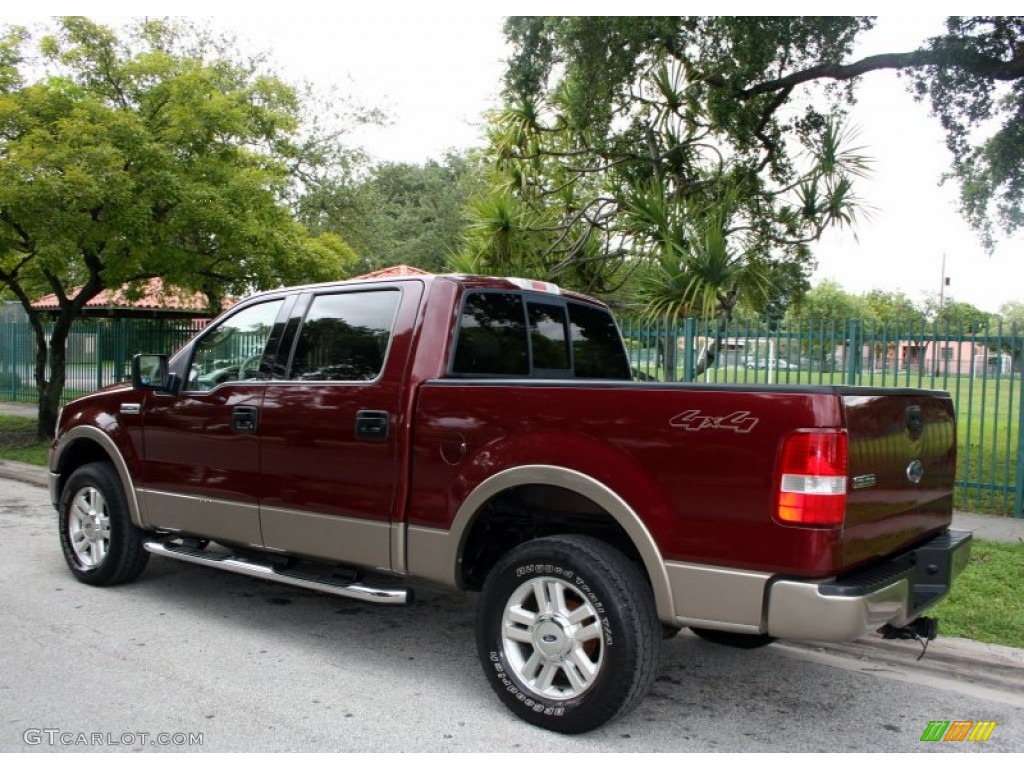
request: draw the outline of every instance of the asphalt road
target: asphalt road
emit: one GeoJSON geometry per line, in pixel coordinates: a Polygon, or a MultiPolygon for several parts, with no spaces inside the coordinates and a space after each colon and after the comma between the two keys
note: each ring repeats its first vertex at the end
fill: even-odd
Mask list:
{"type": "Polygon", "coordinates": [[[534,728],[515,719],[495,698],[479,669],[473,638],[474,596],[424,592],[416,604],[403,608],[376,606],[154,558],[144,576],[131,585],[102,590],[77,583],[65,569],[57,538],[55,516],[42,489],[0,479],[0,750],[5,752],[76,751],[400,751],[426,752],[751,751],[1024,752],[1024,673],[995,688],[954,673],[944,676],[869,659],[778,645],[747,652],[712,646],[685,632],[665,645],[660,675],[648,699],[629,716],[591,734],[569,738],[534,728]],[[987,743],[920,742],[922,733],[931,720],[987,720],[998,722],[987,743]]]}

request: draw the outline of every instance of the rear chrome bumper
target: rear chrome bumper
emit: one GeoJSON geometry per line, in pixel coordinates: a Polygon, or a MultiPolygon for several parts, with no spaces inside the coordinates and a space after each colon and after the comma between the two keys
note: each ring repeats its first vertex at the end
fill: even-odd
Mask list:
{"type": "Polygon", "coordinates": [[[842,578],[824,582],[776,580],[767,589],[766,633],[775,637],[806,641],[845,642],[870,632],[885,624],[904,626],[947,595],[955,579],[966,566],[969,559],[972,533],[964,531],[948,531],[899,556],[842,578]]]}

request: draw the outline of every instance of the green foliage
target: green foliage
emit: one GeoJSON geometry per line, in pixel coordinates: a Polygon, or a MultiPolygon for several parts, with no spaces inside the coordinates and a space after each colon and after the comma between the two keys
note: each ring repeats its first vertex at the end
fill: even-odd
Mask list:
{"type": "Polygon", "coordinates": [[[971,225],[981,233],[984,242],[991,248],[997,228],[1009,234],[1024,226],[1024,57],[1021,52],[1024,41],[1024,17],[977,17],[949,17],[946,34],[930,39],[924,47],[932,54],[929,64],[913,73],[913,89],[920,99],[927,98],[946,131],[947,145],[954,157],[951,175],[960,183],[962,211],[971,225]]]}
{"type": "Polygon", "coordinates": [[[442,162],[428,161],[422,165],[386,163],[373,168],[367,178],[355,191],[361,201],[360,232],[352,236],[360,251],[365,269],[369,270],[400,263],[408,264],[432,272],[444,272],[449,257],[460,249],[464,223],[464,212],[469,194],[482,183],[475,161],[451,152],[442,162]]]}
{"type": "Polygon", "coordinates": [[[625,202],[624,218],[639,247],[654,258],[640,271],[636,292],[639,315],[648,319],[686,317],[729,317],[741,294],[747,296],[764,296],[768,282],[767,273],[761,264],[749,254],[734,249],[727,234],[731,214],[739,206],[732,195],[700,209],[692,200],[689,206],[668,195],[660,182],[634,190],[625,202]]]}
{"type": "Polygon", "coordinates": [[[917,306],[912,300],[900,291],[884,291],[876,289],[863,296],[865,314],[864,318],[890,327],[895,326],[905,328],[920,328],[927,319],[925,311],[917,306]]]}
{"type": "Polygon", "coordinates": [[[866,302],[863,298],[847,293],[836,281],[826,280],[807,292],[798,303],[791,307],[788,316],[795,320],[807,320],[818,322],[841,324],[852,318],[864,318],[867,312],[866,302]]]}
{"type": "Polygon", "coordinates": [[[997,317],[966,302],[960,302],[948,297],[940,301],[939,297],[932,295],[925,301],[925,312],[930,320],[936,323],[939,327],[961,330],[965,333],[977,333],[989,329],[994,329],[998,323],[997,317]]]}
{"type": "Polygon", "coordinates": [[[293,217],[288,203],[295,198],[295,173],[301,172],[304,186],[316,184],[318,164],[338,155],[324,145],[332,138],[302,129],[302,100],[294,88],[262,72],[259,62],[239,60],[225,43],[174,22],[146,20],[119,34],[80,16],[57,19],[53,33],[33,42],[23,29],[7,29],[0,37],[0,282],[25,305],[38,335],[36,384],[40,391],[41,429],[50,430],[63,384],[64,345],[71,323],[87,301],[104,289],[160,276],[169,284],[205,293],[214,312],[224,297],[291,282],[341,278],[356,260],[350,248],[338,237],[311,238],[293,217]],[[30,301],[47,292],[55,292],[60,308],[55,329],[48,342],[30,301]]]}
{"type": "Polygon", "coordinates": [[[927,324],[936,323],[943,329],[947,327],[954,332],[975,333],[995,326],[999,318],[968,303],[945,298],[940,305],[938,296],[929,296],[919,306],[900,291],[874,290],[862,295],[848,293],[834,281],[826,280],[807,292],[800,301],[791,307],[786,316],[794,320],[842,324],[850,319],[887,326],[892,330],[899,329],[919,331],[927,324]]]}
{"type": "Polygon", "coordinates": [[[1018,301],[1010,301],[1000,306],[999,311],[999,316],[1002,321],[1005,333],[1010,333],[1013,328],[1017,334],[1024,334],[1024,302],[1018,301]]]}
{"type": "Polygon", "coordinates": [[[512,18],[505,28],[515,50],[508,64],[506,108],[493,119],[487,158],[493,167],[487,203],[470,209],[475,261],[488,271],[511,264],[531,269],[530,275],[609,295],[632,283],[636,299],[648,313],[729,317],[741,305],[781,313],[787,300],[771,288],[776,273],[793,292],[805,290],[811,244],[827,226],[854,226],[864,208],[853,192],[852,180],[866,173],[869,162],[833,111],[779,114],[783,101],[771,96],[743,99],[708,81],[707,68],[727,68],[733,78],[760,76],[770,64],[836,60],[849,51],[855,32],[867,23],[857,19],[776,20],[609,17],[512,18]]]}
{"type": "Polygon", "coordinates": [[[963,637],[985,642],[1024,648],[1024,626],[1020,621],[1020,608],[1024,603],[1024,583],[1020,578],[1021,559],[1024,554],[1024,544],[1001,543],[986,541],[974,541],[969,565],[962,573],[949,597],[931,613],[940,620],[940,629],[944,634],[963,637]]]}
{"type": "MultiPolygon", "coordinates": [[[[1020,57],[1023,17],[950,17],[947,34],[923,42],[919,50],[850,59],[859,36],[874,25],[869,17],[511,17],[505,27],[513,48],[506,76],[506,109],[493,119],[489,159],[494,168],[490,191],[510,209],[510,196],[525,207],[504,225],[531,228],[536,236],[492,238],[476,245],[476,261],[486,269],[491,258],[533,267],[535,276],[562,280],[594,292],[615,292],[636,271],[649,284],[658,271],[645,269],[642,262],[664,258],[665,305],[690,312],[694,302],[677,300],[695,289],[680,287],[680,254],[690,250],[695,228],[715,219],[724,223],[720,233],[735,261],[771,269],[777,264],[791,295],[781,296],[770,279],[764,296],[739,291],[739,299],[777,316],[805,289],[812,245],[826,227],[854,228],[870,209],[855,193],[855,180],[867,172],[870,162],[841,117],[860,79],[884,68],[908,73],[918,96],[929,97],[946,130],[967,218],[991,244],[993,220],[1007,233],[1020,226],[1024,179],[1024,58],[1020,57]],[[536,251],[511,258],[488,246],[516,245],[536,251]],[[675,224],[683,215],[719,208],[718,217],[700,214],[685,230],[675,224]],[[975,130],[990,120],[1003,121],[993,136],[975,130]]],[[[735,296],[738,283],[716,286],[722,297],[735,296]]],[[[725,303],[714,309],[727,315],[742,304],[725,303]]],[[[914,315],[905,311],[884,317],[906,320],[914,315]]]]}

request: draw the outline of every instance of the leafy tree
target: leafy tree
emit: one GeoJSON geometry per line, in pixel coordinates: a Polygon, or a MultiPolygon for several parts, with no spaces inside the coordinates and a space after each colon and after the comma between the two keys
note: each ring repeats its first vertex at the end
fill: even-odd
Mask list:
{"type": "Polygon", "coordinates": [[[875,23],[868,17],[512,17],[505,27],[514,48],[507,75],[508,107],[495,122],[490,154],[502,175],[493,188],[494,201],[514,217],[490,220],[492,245],[525,243],[543,250],[527,265],[556,277],[587,265],[583,287],[600,290],[636,266],[635,231],[624,224],[628,198],[659,193],[688,212],[734,197],[726,230],[735,251],[762,260],[809,265],[810,246],[828,225],[850,226],[863,209],[851,190],[854,178],[864,171],[865,157],[851,147],[841,126],[843,107],[853,100],[857,81],[871,72],[886,69],[907,73],[915,95],[929,99],[946,130],[966,216],[989,242],[993,217],[1007,233],[1019,226],[1024,185],[1024,110],[1022,17],[951,17],[945,34],[923,42],[919,50],[851,59],[856,40],[875,23]],[[1003,121],[994,135],[974,144],[974,128],[989,120],[1003,121]],[[495,229],[497,225],[529,228],[547,236],[529,237],[495,229]]]}
{"type": "Polygon", "coordinates": [[[24,28],[7,28],[0,38],[0,286],[8,288],[26,309],[35,332],[40,434],[52,434],[65,378],[65,344],[73,322],[87,302],[104,289],[160,276],[169,284],[206,293],[215,312],[222,298],[287,282],[341,277],[356,257],[336,234],[313,238],[293,219],[288,203],[293,199],[295,173],[315,184],[317,166],[332,156],[322,137],[300,129],[301,101],[295,89],[261,72],[258,62],[237,60],[217,41],[169,22],[146,20],[119,37],[113,30],[80,17],[60,18],[53,33],[33,40],[24,28]],[[30,306],[35,297],[54,292],[60,307],[48,338],[42,315],[30,306]]]}
{"type": "Polygon", "coordinates": [[[1003,324],[1004,332],[1009,333],[1024,334],[1024,302],[1018,301],[1010,301],[1001,305],[999,309],[999,315],[1003,324]]]}
{"type": "Polygon", "coordinates": [[[885,291],[876,289],[863,296],[864,308],[867,313],[864,318],[893,329],[900,329],[904,331],[920,328],[927,319],[924,311],[920,308],[908,297],[900,291],[885,291]]]}
{"type": "Polygon", "coordinates": [[[799,302],[790,307],[787,317],[792,320],[839,325],[851,319],[863,318],[868,311],[865,298],[846,292],[836,281],[824,280],[805,294],[799,302]]]}
{"type": "Polygon", "coordinates": [[[1001,305],[999,311],[999,317],[1002,323],[1003,349],[1011,355],[1015,366],[1019,368],[1024,352],[1024,302],[1016,301],[1010,301],[1001,305]]]}
{"type": "MultiPolygon", "coordinates": [[[[662,295],[642,292],[647,312],[666,310],[727,319],[741,302],[764,308],[774,265],[797,265],[799,275],[810,265],[810,246],[827,226],[853,226],[861,206],[852,191],[852,178],[867,172],[867,160],[851,143],[851,134],[828,115],[807,114],[788,138],[768,124],[777,104],[752,121],[737,101],[717,98],[719,91],[698,79],[693,64],[681,52],[699,40],[699,33],[680,29],[679,18],[511,18],[505,28],[516,49],[508,67],[508,107],[494,120],[489,155],[494,169],[489,196],[479,203],[473,228],[478,260],[486,265],[504,261],[523,266],[533,274],[599,293],[614,291],[635,273],[666,276],[662,295]],[[645,273],[642,265],[653,260],[659,265],[645,273]]],[[[843,52],[853,36],[833,35],[836,25],[815,31],[817,47],[843,52]]],[[[812,33],[793,33],[785,51],[797,58],[812,33]]],[[[798,290],[807,283],[788,280],[798,290]]],[[[778,273],[792,278],[792,268],[778,273]]]]}
{"type": "Polygon", "coordinates": [[[681,19],[670,44],[695,71],[695,78],[710,88],[709,98],[724,101],[721,107],[758,128],[757,138],[771,152],[783,132],[812,126],[818,118],[811,109],[804,117],[790,111],[790,119],[779,119],[786,111],[778,109],[813,83],[826,83],[829,91],[852,102],[856,82],[873,71],[892,70],[906,74],[915,97],[928,101],[947,134],[947,146],[953,157],[950,175],[960,183],[961,211],[991,249],[997,228],[1010,235],[1024,223],[1024,53],[1024,16],[948,17],[945,33],[925,40],[917,50],[877,54],[857,60],[848,59],[855,37],[874,26],[870,17],[710,19],[681,19]],[[995,124],[995,130],[977,130],[995,124]]]}
{"type": "Polygon", "coordinates": [[[351,240],[358,248],[366,269],[374,269],[402,262],[432,272],[444,271],[450,256],[460,249],[464,223],[464,210],[471,191],[481,183],[475,163],[461,154],[450,153],[440,162],[431,160],[421,165],[402,163],[384,163],[373,168],[367,178],[355,191],[361,203],[360,232],[351,236],[351,240]]]}
{"type": "Polygon", "coordinates": [[[801,333],[802,354],[814,360],[825,370],[833,361],[832,356],[837,344],[845,344],[847,324],[851,320],[865,317],[868,311],[866,299],[846,292],[836,281],[826,280],[810,290],[795,304],[790,307],[787,313],[787,321],[801,333]]]}
{"type": "Polygon", "coordinates": [[[938,296],[932,294],[925,302],[925,312],[938,328],[954,333],[976,334],[986,332],[990,327],[994,330],[998,318],[967,302],[959,302],[952,298],[945,298],[940,302],[938,296]]]}

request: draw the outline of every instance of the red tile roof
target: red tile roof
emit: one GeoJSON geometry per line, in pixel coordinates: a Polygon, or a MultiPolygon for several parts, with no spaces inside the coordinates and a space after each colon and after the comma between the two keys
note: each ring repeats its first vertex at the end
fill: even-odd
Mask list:
{"type": "MultiPolygon", "coordinates": [[[[86,303],[86,309],[108,309],[191,310],[201,314],[207,312],[207,300],[204,294],[198,292],[193,293],[171,286],[165,286],[161,278],[152,278],[143,285],[141,295],[133,300],[128,298],[129,289],[127,285],[115,290],[105,289],[86,303]]],[[[47,295],[32,303],[34,309],[59,309],[56,293],[47,295]]],[[[76,296],[81,287],[72,288],[71,294],[76,296]]]]}
{"type": "Polygon", "coordinates": [[[409,265],[401,264],[380,269],[357,277],[352,279],[367,279],[393,277],[413,276],[420,275],[428,275],[432,273],[423,270],[409,265]]]}

